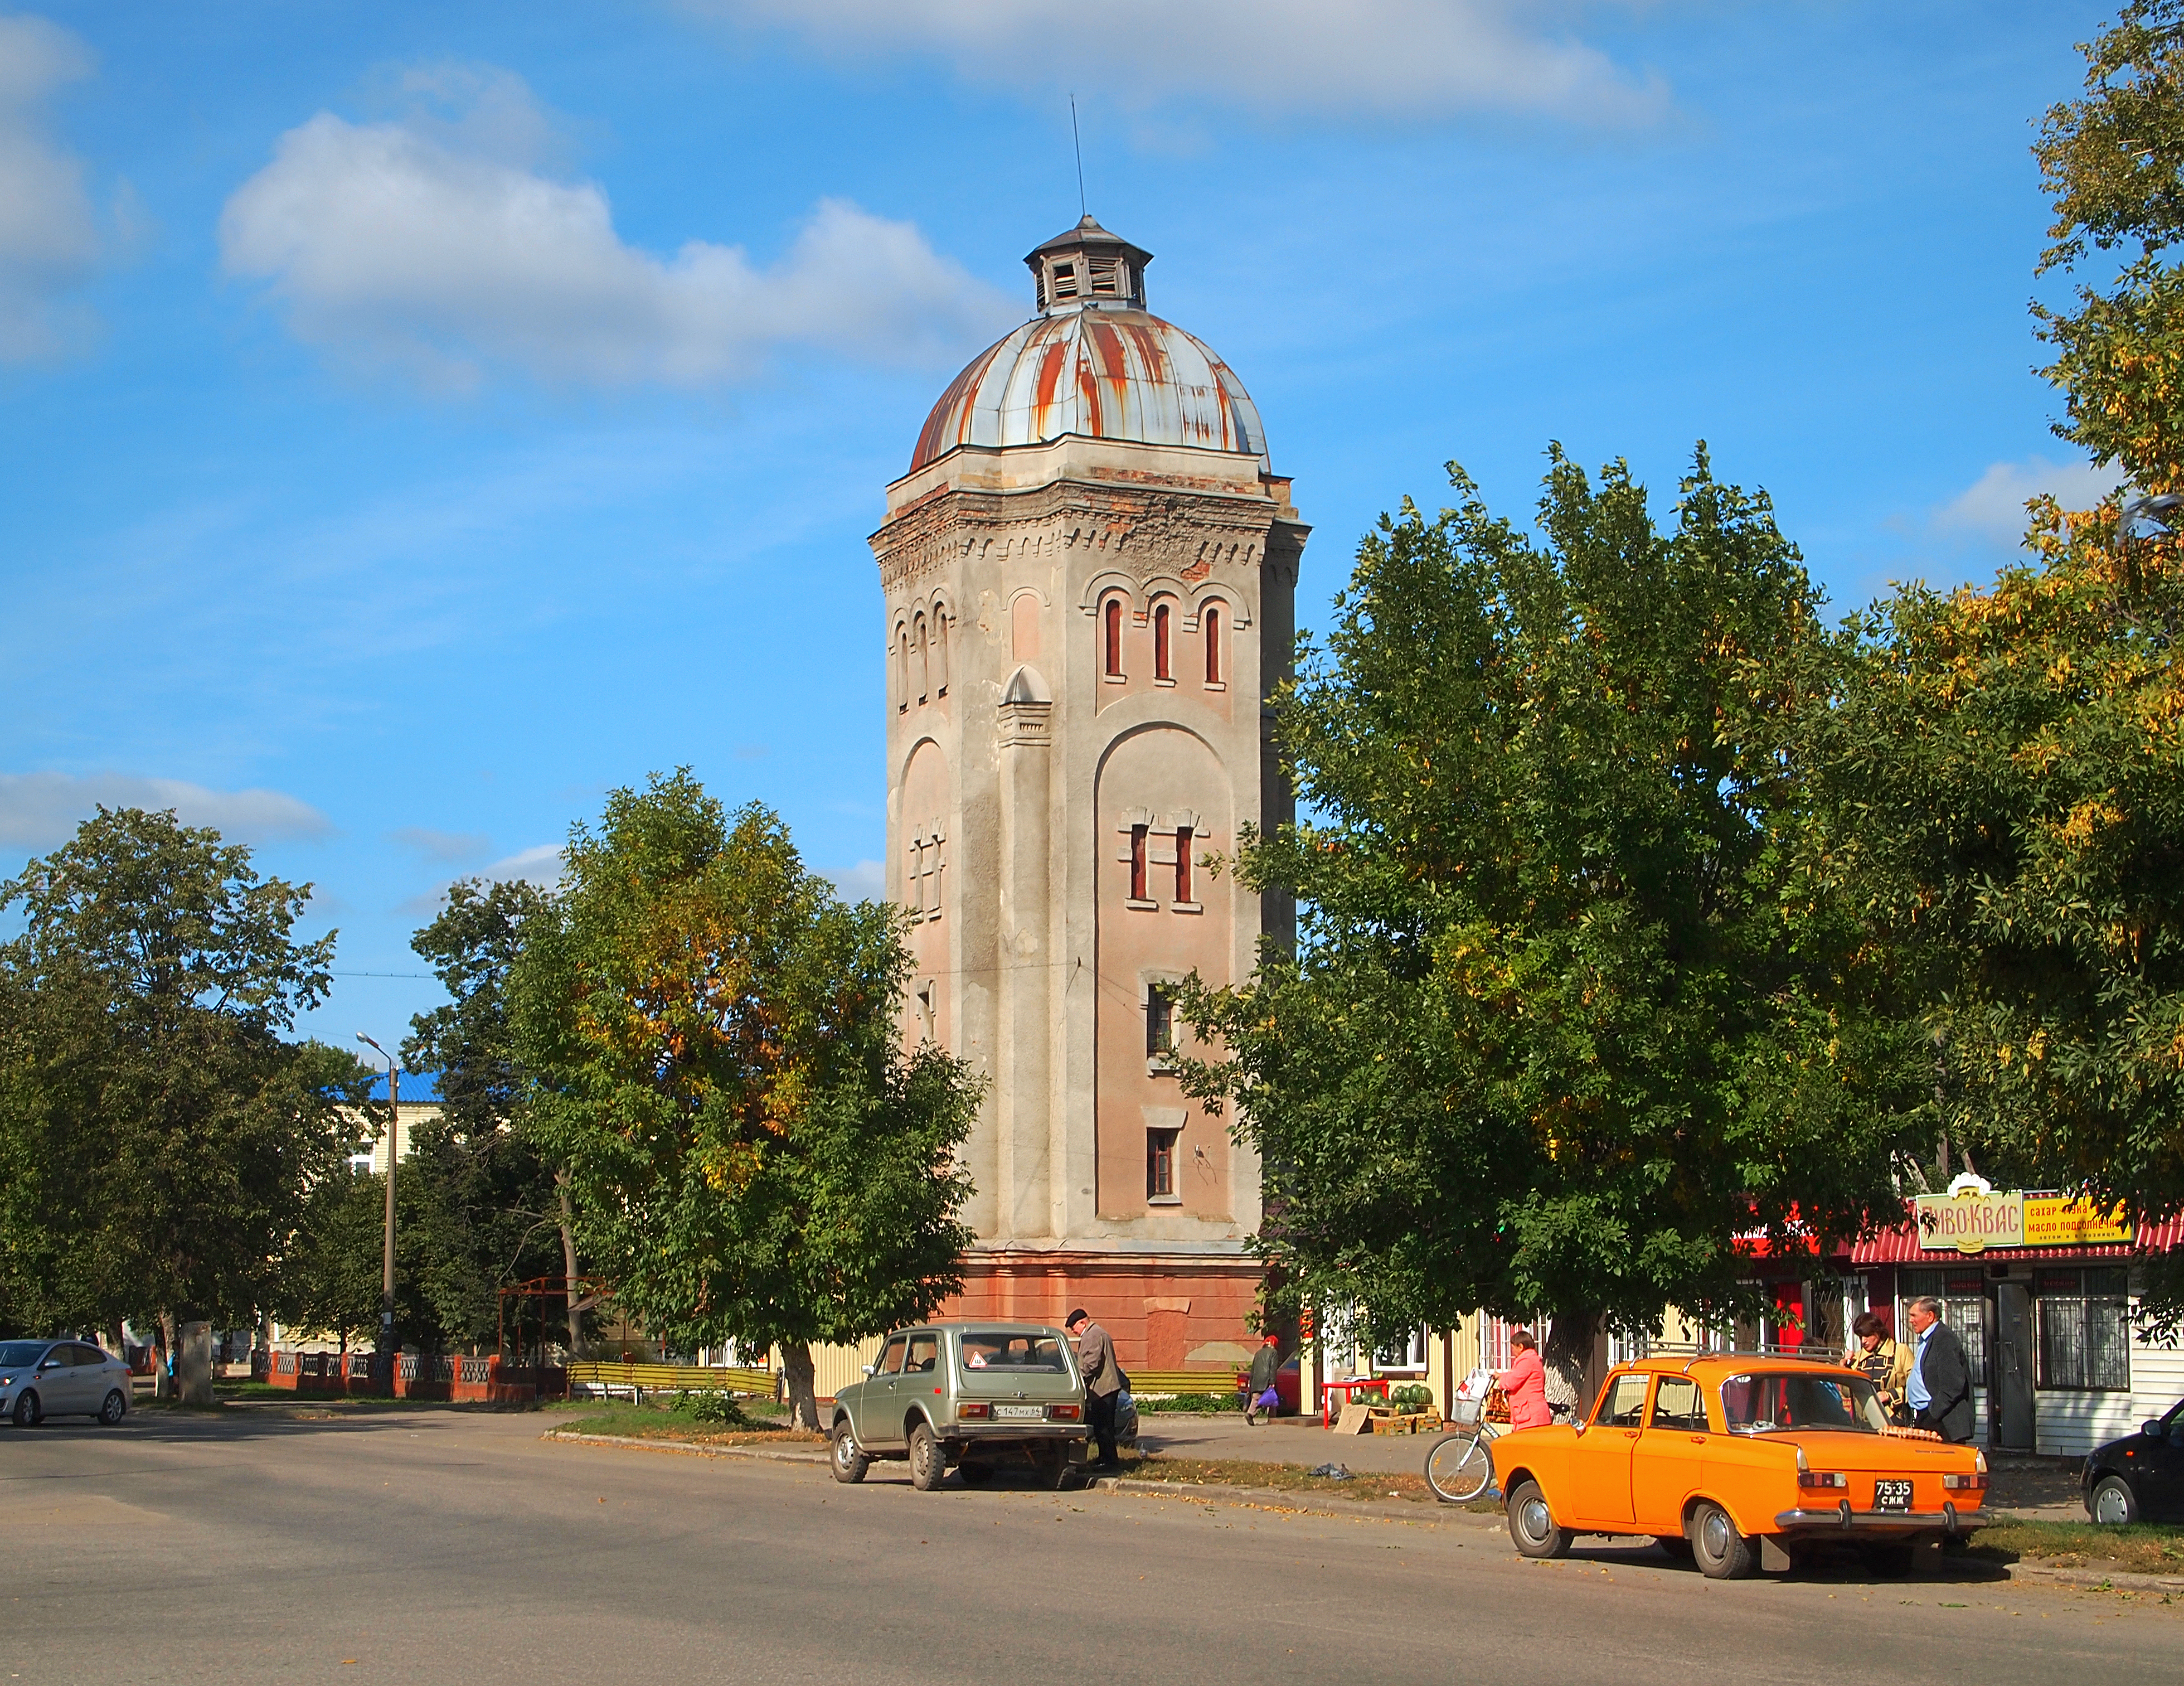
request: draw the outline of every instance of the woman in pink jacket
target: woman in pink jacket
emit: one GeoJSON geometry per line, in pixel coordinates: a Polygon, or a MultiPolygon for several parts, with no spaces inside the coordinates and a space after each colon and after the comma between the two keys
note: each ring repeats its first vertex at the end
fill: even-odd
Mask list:
{"type": "Polygon", "coordinates": [[[1513,1430],[1549,1425],[1552,1415],[1546,1398],[1544,1367],[1538,1353],[1536,1341],[1529,1332],[1521,1329],[1512,1332],[1510,1343],[1513,1356],[1511,1365],[1496,1378],[1510,1405],[1513,1430]]]}

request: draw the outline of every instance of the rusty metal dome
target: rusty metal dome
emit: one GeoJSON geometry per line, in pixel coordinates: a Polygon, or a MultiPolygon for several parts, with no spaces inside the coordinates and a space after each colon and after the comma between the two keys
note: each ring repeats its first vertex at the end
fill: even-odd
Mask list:
{"type": "Polygon", "coordinates": [[[946,388],[922,428],[911,465],[911,472],[960,446],[1004,447],[1041,444],[1071,434],[1254,455],[1266,461],[1266,445],[1256,408],[1234,371],[1201,341],[1144,309],[1144,270],[1152,255],[1110,233],[1087,215],[1080,224],[1028,254],[1040,313],[971,362],[946,388]]]}

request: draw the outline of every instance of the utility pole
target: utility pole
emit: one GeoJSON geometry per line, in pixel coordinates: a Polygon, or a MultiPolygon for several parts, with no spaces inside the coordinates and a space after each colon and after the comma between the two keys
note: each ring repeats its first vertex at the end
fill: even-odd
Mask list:
{"type": "Polygon", "coordinates": [[[376,1050],[388,1064],[390,1116],[387,1130],[382,1267],[382,1292],[378,1348],[386,1362],[389,1398],[395,1393],[397,1357],[395,1342],[395,1180],[398,1137],[398,1064],[373,1039],[359,1031],[356,1039],[376,1050]]]}

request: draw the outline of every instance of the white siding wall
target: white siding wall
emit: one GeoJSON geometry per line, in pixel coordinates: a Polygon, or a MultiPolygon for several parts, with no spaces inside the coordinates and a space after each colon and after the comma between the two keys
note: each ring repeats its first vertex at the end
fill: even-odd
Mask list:
{"type": "Polygon", "coordinates": [[[2036,1451],[2044,1455],[2083,1456],[2098,1445],[2134,1432],[2146,1418],[2161,1415],[2184,1397],[2184,1348],[2153,1346],[2133,1337],[2130,1354],[2131,1388],[2131,1393],[2038,1391],[2035,1397],[2036,1451]]]}

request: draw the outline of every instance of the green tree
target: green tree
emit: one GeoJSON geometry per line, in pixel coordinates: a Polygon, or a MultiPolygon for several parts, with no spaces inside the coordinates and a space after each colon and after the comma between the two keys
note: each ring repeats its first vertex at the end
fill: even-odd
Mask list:
{"type": "Polygon", "coordinates": [[[513,1284],[552,1276],[566,1276],[569,1351],[582,1354],[584,1298],[580,1287],[567,1181],[542,1154],[528,1117],[526,1079],[517,1060],[510,1009],[510,985],[530,930],[554,922],[552,894],[525,881],[464,881],[451,886],[446,907],[413,938],[412,948],[432,964],[451,1002],[415,1019],[402,1051],[406,1065],[436,1073],[442,1111],[437,1122],[419,1131],[398,1177],[398,1203],[407,1180],[434,1208],[427,1231],[444,1242],[424,1269],[424,1286],[442,1336],[449,1340],[479,1339],[499,1325],[499,1291],[513,1284]]]}
{"type": "Polygon", "coordinates": [[[1429,519],[1408,501],[1365,540],[1323,650],[1301,646],[1300,675],[1274,698],[1279,750],[1308,819],[1244,841],[1236,870],[1249,888],[1298,897],[1301,940],[1292,953],[1268,945],[1247,985],[1189,992],[1185,1011],[1219,1052],[1185,1069],[1191,1091],[1226,1104],[1263,1158],[1268,1216],[1257,1240],[1280,1299],[1361,1309],[1377,1335],[1453,1320],[1473,1308],[1554,1318],[1548,1359],[1572,1383],[1599,1326],[1654,1327],[1664,1309],[1739,1306],[1739,1233],[1847,1235],[1892,1203],[1897,1109],[1916,1103],[1915,1044],[1875,1009],[1890,982],[1849,912],[1815,886],[1798,722],[1826,699],[1841,646],[1819,622],[1819,598],[1766,501],[1713,480],[1702,449],[1664,533],[1621,463],[1596,486],[1554,450],[1539,514],[1544,546],[1493,516],[1452,464],[1462,505],[1429,519]]]}
{"type": "MultiPolygon", "coordinates": [[[[2150,1220],[2184,1209],[2184,679],[2176,640],[2184,622],[2184,559],[2176,532],[2129,533],[2114,496],[2089,512],[2033,501],[2025,556],[1978,588],[1903,587],[1867,619],[1864,657],[1847,677],[1840,706],[1814,721],[1814,757],[1828,783],[1838,860],[1874,921],[1915,969],[1936,1079],[1932,1109],[1943,1157],[1953,1140],[1997,1181],[2081,1190],[2150,1220]]],[[[2086,47],[2086,96],[2049,111],[2036,151],[2056,214],[2042,267],[2080,274],[2075,310],[2038,314],[2069,413],[2057,428],[2152,494],[2184,489],[2184,273],[2165,260],[2184,226],[2184,4],[2146,0],[2086,47]]],[[[2184,1260],[2152,1286],[2158,1315],[2184,1315],[2184,1260]]]]}
{"type": "Polygon", "coordinates": [[[282,1040],[296,1013],[324,996],[335,936],[298,944],[291,935],[309,890],[255,875],[247,850],[163,813],[101,808],[66,846],[0,886],[0,910],[17,910],[24,930],[0,950],[0,1239],[13,1300],[53,1322],[114,1331],[124,1315],[240,1322],[278,1300],[281,1264],[299,1227],[307,1187],[339,1161],[348,1134],[340,1108],[361,1099],[361,1068],[337,1051],[282,1040]]]}
{"type": "Polygon", "coordinates": [[[651,1334],[674,1345],[738,1341],[780,1347],[797,1419],[816,1426],[811,1342],[851,1342],[927,1314],[961,1287],[959,1259],[972,1235],[956,1217],[970,1186],[953,1156],[968,1132],[978,1092],[967,1066],[928,1042],[905,1054],[897,1017],[910,966],[894,910],[871,902],[847,906],[802,864],[780,819],[755,804],[731,816],[682,771],[610,796],[599,829],[572,829],[555,928],[531,933],[515,974],[515,1014],[521,1064],[533,1075],[535,1127],[551,1158],[570,1168],[584,1250],[651,1334]]]}

